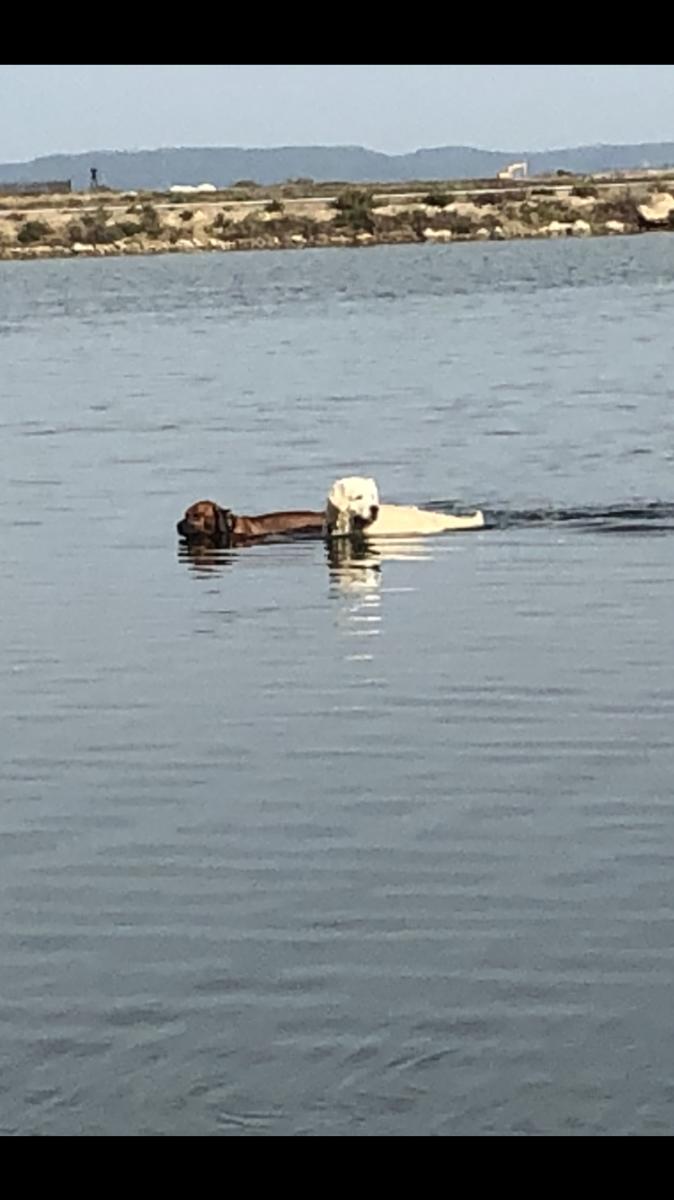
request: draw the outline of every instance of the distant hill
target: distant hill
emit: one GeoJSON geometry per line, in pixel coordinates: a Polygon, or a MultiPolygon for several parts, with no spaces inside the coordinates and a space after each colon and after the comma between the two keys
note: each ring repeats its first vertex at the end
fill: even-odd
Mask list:
{"type": "Polygon", "coordinates": [[[134,151],[93,151],[82,154],[44,156],[28,162],[0,164],[0,183],[71,179],[74,189],[88,186],[90,166],[97,167],[99,183],[118,189],[163,189],[173,184],[206,182],[225,187],[244,179],[263,184],[282,183],[289,179],[304,178],[318,181],[387,182],[492,177],[511,161],[528,161],[530,174],[541,174],[560,169],[587,174],[603,170],[666,166],[674,164],[674,143],[585,146],[542,152],[480,150],[468,147],[443,147],[424,149],[401,155],[390,155],[356,146],[294,146],[262,149],[222,148],[174,148],[134,151]]]}

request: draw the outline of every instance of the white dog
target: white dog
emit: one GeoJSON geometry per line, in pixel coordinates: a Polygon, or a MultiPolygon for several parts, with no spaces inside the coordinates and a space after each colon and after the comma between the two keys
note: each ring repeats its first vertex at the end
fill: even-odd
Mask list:
{"type": "Polygon", "coordinates": [[[480,510],[466,516],[457,516],[432,512],[415,507],[380,504],[377,485],[373,479],[362,477],[346,477],[335,482],[329,492],[326,505],[326,526],[329,536],[348,536],[358,532],[366,532],[368,537],[431,534],[453,530],[465,530],[484,527],[484,517],[480,510]]]}

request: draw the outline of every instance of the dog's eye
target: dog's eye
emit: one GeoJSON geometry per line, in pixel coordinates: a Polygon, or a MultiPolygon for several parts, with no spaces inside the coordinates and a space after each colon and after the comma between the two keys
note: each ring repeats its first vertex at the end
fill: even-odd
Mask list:
{"type": "Polygon", "coordinates": [[[355,496],[354,499],[355,501],[359,501],[363,499],[363,496],[361,495],[357,495],[359,496],[355,496]]]}

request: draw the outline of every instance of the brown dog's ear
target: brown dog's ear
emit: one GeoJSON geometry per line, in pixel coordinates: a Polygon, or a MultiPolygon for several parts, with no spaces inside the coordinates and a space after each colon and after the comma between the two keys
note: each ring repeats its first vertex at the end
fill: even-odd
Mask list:
{"type": "Polygon", "coordinates": [[[222,508],[214,504],[217,531],[223,536],[230,537],[232,533],[233,525],[233,516],[231,510],[222,508]]]}

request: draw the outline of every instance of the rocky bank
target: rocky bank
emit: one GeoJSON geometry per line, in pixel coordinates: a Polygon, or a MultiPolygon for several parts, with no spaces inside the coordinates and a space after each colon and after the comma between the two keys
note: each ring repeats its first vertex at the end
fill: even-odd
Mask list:
{"type": "Polygon", "coordinates": [[[549,186],[532,181],[516,189],[434,190],[425,194],[398,196],[377,195],[366,189],[347,187],[332,198],[317,196],[283,201],[267,194],[255,200],[233,201],[230,195],[99,193],[31,198],[30,206],[21,208],[21,197],[0,195],[0,260],[262,249],[296,249],[319,246],[361,246],[391,243],[441,243],[519,238],[549,238],[632,234],[652,230],[674,230],[674,185],[670,183],[596,185],[591,182],[549,186]]]}

